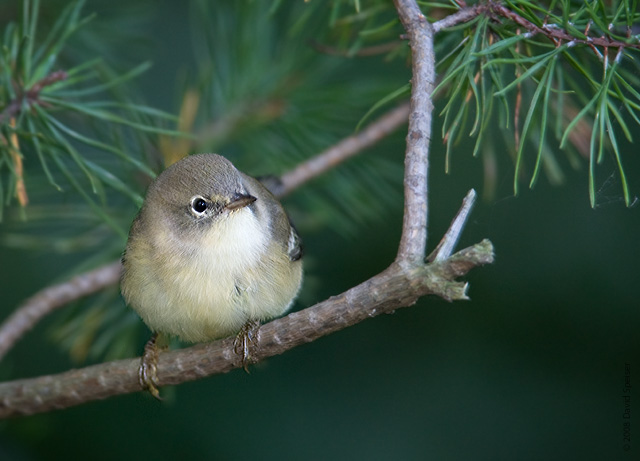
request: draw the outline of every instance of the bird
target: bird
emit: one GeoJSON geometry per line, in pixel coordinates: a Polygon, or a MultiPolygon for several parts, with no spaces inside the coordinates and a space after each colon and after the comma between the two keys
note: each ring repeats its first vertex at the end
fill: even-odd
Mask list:
{"type": "Polygon", "coordinates": [[[283,315],[289,310],[300,289],[303,275],[301,239],[281,204],[260,181],[241,172],[225,157],[215,154],[194,154],[186,157],[165,169],[149,186],[142,206],[131,226],[122,261],[121,292],[127,304],[135,311],[154,334],[145,347],[139,374],[141,385],[158,398],[156,367],[158,354],[156,343],[158,335],[168,338],[173,337],[192,343],[206,342],[236,334],[237,352],[241,354],[245,370],[250,359],[250,346],[261,323],[283,315]]]}

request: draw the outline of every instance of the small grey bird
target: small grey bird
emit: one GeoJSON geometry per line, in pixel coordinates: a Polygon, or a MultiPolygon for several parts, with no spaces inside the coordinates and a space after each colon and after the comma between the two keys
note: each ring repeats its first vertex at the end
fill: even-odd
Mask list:
{"type": "Polygon", "coordinates": [[[199,154],[186,157],[165,170],[149,187],[144,203],[131,228],[123,259],[122,292],[125,299],[152,331],[176,337],[189,342],[205,342],[237,333],[246,325],[266,321],[284,314],[290,307],[300,288],[302,277],[301,247],[300,240],[280,203],[261,183],[239,171],[224,157],[214,154],[199,154]]]}

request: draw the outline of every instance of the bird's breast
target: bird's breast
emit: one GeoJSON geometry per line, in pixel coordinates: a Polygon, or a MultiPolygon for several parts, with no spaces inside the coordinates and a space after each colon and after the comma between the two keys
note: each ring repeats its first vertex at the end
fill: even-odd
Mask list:
{"type": "Polygon", "coordinates": [[[174,293],[170,308],[185,319],[183,329],[179,336],[191,340],[198,336],[218,337],[237,330],[244,324],[249,316],[251,295],[259,290],[259,284],[268,243],[268,229],[263,229],[254,215],[248,210],[243,209],[221,219],[203,233],[196,246],[175,255],[173,262],[173,270],[165,272],[168,278],[165,282],[170,293],[174,293]]]}

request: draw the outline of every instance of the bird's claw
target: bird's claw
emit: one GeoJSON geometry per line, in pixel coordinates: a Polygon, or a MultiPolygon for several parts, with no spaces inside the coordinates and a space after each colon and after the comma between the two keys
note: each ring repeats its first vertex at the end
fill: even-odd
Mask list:
{"type": "Polygon", "coordinates": [[[249,373],[248,365],[255,363],[256,359],[254,356],[258,349],[259,332],[260,324],[258,321],[252,320],[248,320],[238,333],[234,341],[234,350],[237,355],[241,357],[242,365],[245,371],[249,373]]]}
{"type": "Polygon", "coordinates": [[[159,356],[159,350],[156,342],[158,334],[154,334],[144,347],[144,351],[139,369],[139,382],[143,390],[146,390],[154,397],[159,400],[162,400],[159,393],[159,386],[157,374],[157,367],[159,356]]]}

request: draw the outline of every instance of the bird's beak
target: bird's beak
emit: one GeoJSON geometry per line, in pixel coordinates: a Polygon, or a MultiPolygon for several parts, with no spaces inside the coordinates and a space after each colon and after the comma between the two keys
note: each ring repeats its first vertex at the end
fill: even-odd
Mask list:
{"type": "Polygon", "coordinates": [[[235,210],[249,205],[257,200],[256,197],[247,194],[245,195],[237,194],[239,195],[234,196],[231,202],[224,207],[228,210],[235,210]]]}

